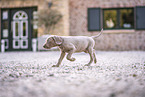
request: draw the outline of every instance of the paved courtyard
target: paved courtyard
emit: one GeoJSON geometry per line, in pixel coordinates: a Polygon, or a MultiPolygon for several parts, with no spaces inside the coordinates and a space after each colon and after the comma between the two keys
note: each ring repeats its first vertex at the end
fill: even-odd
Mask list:
{"type": "Polygon", "coordinates": [[[50,67],[56,64],[58,59],[60,55],[60,51],[46,51],[44,52],[12,52],[0,53],[0,97],[145,97],[145,51],[119,51],[121,52],[112,51],[108,52],[104,51],[96,51],[96,54],[98,63],[92,65],[88,67],[84,66],[85,64],[89,62],[89,55],[84,53],[77,53],[72,55],[77,59],[73,62],[68,61],[65,57],[60,67],[50,67]]]}

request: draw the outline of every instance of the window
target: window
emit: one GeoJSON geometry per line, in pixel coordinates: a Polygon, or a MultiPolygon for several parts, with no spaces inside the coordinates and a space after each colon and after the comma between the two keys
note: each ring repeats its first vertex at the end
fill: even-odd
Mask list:
{"type": "Polygon", "coordinates": [[[133,29],[134,27],[134,12],[133,8],[127,8],[125,9],[104,9],[103,12],[103,28],[106,29],[133,29]]]}
{"type": "Polygon", "coordinates": [[[24,20],[28,19],[27,13],[23,11],[18,11],[18,13],[17,11],[13,17],[13,20],[24,20]]]}

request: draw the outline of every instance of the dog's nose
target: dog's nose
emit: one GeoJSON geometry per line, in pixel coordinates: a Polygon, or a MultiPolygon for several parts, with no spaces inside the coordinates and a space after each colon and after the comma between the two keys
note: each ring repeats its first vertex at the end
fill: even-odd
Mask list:
{"type": "Polygon", "coordinates": [[[43,48],[46,48],[46,45],[43,45],[43,48]]]}

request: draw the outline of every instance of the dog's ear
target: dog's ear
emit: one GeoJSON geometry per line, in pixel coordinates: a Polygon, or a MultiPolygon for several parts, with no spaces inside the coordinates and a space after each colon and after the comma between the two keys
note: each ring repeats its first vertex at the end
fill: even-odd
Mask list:
{"type": "Polygon", "coordinates": [[[54,42],[58,45],[62,44],[63,40],[60,36],[53,36],[54,42]]]}

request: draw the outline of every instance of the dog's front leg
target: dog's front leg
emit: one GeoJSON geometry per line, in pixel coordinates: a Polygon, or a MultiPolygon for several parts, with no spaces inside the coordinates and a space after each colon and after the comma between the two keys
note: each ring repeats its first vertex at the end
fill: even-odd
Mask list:
{"type": "Polygon", "coordinates": [[[66,53],[62,51],[59,59],[57,64],[52,66],[53,67],[59,67],[59,66],[61,63],[66,53]]]}

